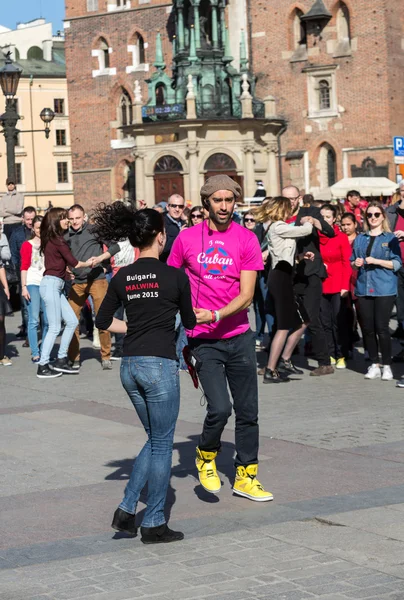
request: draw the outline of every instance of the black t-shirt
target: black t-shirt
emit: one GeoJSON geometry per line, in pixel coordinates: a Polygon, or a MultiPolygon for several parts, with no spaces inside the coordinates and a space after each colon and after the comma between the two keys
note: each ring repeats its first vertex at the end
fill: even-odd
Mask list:
{"type": "Polygon", "coordinates": [[[169,266],[153,258],[140,258],[134,264],[121,268],[111,281],[106,295],[99,310],[96,320],[96,326],[102,330],[106,330],[111,324],[115,312],[123,302],[126,312],[128,324],[128,329],[125,337],[123,350],[124,356],[157,356],[176,360],[175,327],[175,317],[179,310],[183,325],[188,329],[193,329],[196,324],[196,319],[192,306],[190,287],[188,276],[181,270],[169,266]]]}

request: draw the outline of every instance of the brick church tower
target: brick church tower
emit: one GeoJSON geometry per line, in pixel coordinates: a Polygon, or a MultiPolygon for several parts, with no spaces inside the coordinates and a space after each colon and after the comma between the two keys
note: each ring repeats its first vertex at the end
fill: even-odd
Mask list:
{"type": "Polygon", "coordinates": [[[293,182],[321,198],[327,197],[329,185],[344,177],[367,176],[386,176],[395,181],[396,173],[392,150],[392,136],[404,134],[404,13],[402,0],[299,0],[295,1],[275,0],[258,1],[250,0],[250,68],[258,75],[257,95],[273,94],[277,101],[278,112],[287,120],[287,130],[281,139],[282,171],[284,183],[293,182]]]}
{"type": "Polygon", "coordinates": [[[144,198],[151,204],[161,199],[173,185],[196,203],[198,190],[207,173],[224,171],[241,180],[246,196],[252,193],[256,179],[264,179],[268,194],[278,194],[282,185],[291,182],[323,199],[329,196],[329,186],[342,177],[383,175],[395,180],[397,168],[393,160],[392,135],[404,135],[404,13],[401,0],[264,0],[175,0],[173,4],[157,0],[66,0],[65,32],[75,199],[88,206],[118,198],[144,198]],[[191,74],[191,96],[195,93],[195,117],[187,108],[187,82],[191,74]],[[241,111],[242,76],[245,81],[245,106],[252,109],[241,111]]]}

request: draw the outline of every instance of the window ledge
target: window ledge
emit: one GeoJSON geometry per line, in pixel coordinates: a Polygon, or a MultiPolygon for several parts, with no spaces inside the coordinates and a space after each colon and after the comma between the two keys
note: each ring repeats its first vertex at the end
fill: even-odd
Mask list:
{"type": "Polygon", "coordinates": [[[111,140],[110,144],[112,149],[130,149],[134,147],[135,141],[133,137],[130,136],[125,138],[119,139],[115,139],[111,140]]]}
{"type": "Polygon", "coordinates": [[[92,71],[92,75],[93,77],[106,76],[111,76],[116,75],[116,68],[105,68],[107,69],[98,70],[94,70],[92,71]]]}
{"type": "Polygon", "coordinates": [[[349,39],[338,42],[338,43],[333,54],[334,59],[335,58],[352,56],[352,50],[351,45],[349,39]]]}
{"type": "Polygon", "coordinates": [[[56,191],[72,191],[72,184],[69,182],[65,183],[56,183],[56,191]]]}
{"type": "Polygon", "coordinates": [[[71,147],[68,145],[58,145],[53,147],[53,154],[56,155],[70,155],[71,153],[71,147]]]}
{"type": "Polygon", "coordinates": [[[126,73],[141,72],[148,72],[149,70],[149,64],[147,63],[143,63],[136,66],[131,65],[126,67],[126,73]]]}
{"type": "Polygon", "coordinates": [[[308,54],[307,47],[303,45],[300,45],[294,52],[289,62],[303,62],[308,60],[308,54]]]}
{"type": "Polygon", "coordinates": [[[308,116],[309,119],[330,118],[338,117],[339,115],[337,110],[332,109],[330,110],[326,110],[314,112],[310,113],[308,116]]]}

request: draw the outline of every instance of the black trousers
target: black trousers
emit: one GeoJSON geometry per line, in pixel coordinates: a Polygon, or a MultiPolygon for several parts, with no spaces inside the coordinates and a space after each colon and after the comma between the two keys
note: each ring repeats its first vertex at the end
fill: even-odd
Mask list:
{"type": "Polygon", "coordinates": [[[339,325],[341,302],[341,296],[339,292],[334,294],[322,294],[320,309],[320,318],[325,334],[327,342],[329,356],[334,358],[337,360],[342,357],[341,347],[339,341],[339,325]]]}
{"type": "Polygon", "coordinates": [[[397,308],[397,320],[399,325],[404,325],[404,268],[401,268],[397,273],[398,279],[397,281],[398,285],[397,296],[396,300],[397,308]]]}
{"type": "Polygon", "coordinates": [[[358,297],[358,308],[360,313],[362,329],[366,348],[369,354],[369,357],[372,363],[379,363],[379,349],[382,356],[382,365],[391,365],[391,357],[392,351],[391,342],[391,338],[389,330],[389,323],[393,307],[396,300],[395,296],[368,297],[358,297]]]}
{"type": "Polygon", "coordinates": [[[250,330],[245,333],[231,338],[221,340],[195,339],[189,338],[189,344],[195,354],[201,362],[201,367],[198,373],[207,401],[207,413],[199,443],[199,449],[207,451],[219,451],[221,444],[221,436],[224,428],[232,411],[232,405],[228,391],[229,386],[232,398],[236,421],[235,432],[236,457],[235,466],[245,466],[258,463],[259,432],[258,425],[258,390],[255,345],[255,336],[250,330]]]}
{"type": "Polygon", "coordinates": [[[341,298],[341,304],[338,319],[338,334],[341,347],[342,356],[347,358],[353,350],[354,346],[355,314],[355,309],[351,293],[347,296],[341,298]]]}
{"type": "Polygon", "coordinates": [[[322,293],[322,280],[316,275],[312,275],[307,278],[303,286],[301,282],[295,284],[295,292],[302,302],[310,320],[308,330],[311,336],[311,340],[314,354],[320,365],[330,365],[330,359],[326,336],[320,318],[320,308],[322,293]]]}

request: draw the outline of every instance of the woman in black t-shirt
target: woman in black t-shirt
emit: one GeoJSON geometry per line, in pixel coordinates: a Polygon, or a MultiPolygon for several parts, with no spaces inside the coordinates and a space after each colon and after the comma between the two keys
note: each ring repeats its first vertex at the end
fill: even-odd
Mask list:
{"type": "Polygon", "coordinates": [[[143,543],[156,543],[177,541],[183,539],[183,534],[169,529],[166,523],[164,508],[170,476],[174,432],[179,410],[180,394],[178,361],[175,348],[175,317],[179,310],[184,327],[191,329],[196,325],[196,318],[193,311],[188,277],[184,272],[160,262],[159,257],[164,248],[166,240],[163,215],[152,209],[144,209],[137,212],[121,203],[98,207],[94,216],[95,231],[98,238],[116,241],[128,238],[132,245],[140,250],[139,258],[134,264],[121,268],[111,281],[107,293],[96,318],[96,326],[101,329],[125,334],[121,367],[121,381],[133,404],[148,436],[147,441],[137,458],[122,501],[114,515],[112,525],[114,529],[136,535],[135,514],[138,500],[143,487],[148,483],[147,507],[142,522],[141,532],[143,543]],[[128,323],[113,317],[122,302],[125,308],[128,323]]]}

